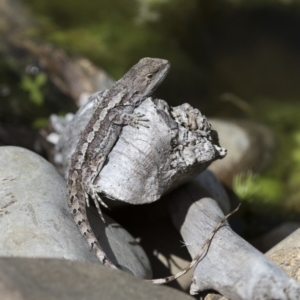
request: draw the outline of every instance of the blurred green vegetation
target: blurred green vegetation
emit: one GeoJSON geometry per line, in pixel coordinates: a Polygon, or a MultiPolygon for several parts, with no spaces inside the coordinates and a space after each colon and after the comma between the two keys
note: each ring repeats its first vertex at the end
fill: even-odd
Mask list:
{"type": "Polygon", "coordinates": [[[282,182],[285,184],[285,193],[283,201],[285,207],[290,210],[300,212],[300,165],[299,161],[300,149],[300,142],[299,138],[300,134],[300,121],[299,117],[300,111],[300,102],[296,100],[284,101],[280,102],[269,99],[260,99],[256,103],[256,107],[259,115],[259,119],[263,121],[270,126],[277,136],[279,144],[279,150],[275,157],[274,162],[268,172],[268,174],[278,178],[282,182]],[[261,113],[264,109],[264,114],[261,113]]]}
{"type": "Polygon", "coordinates": [[[41,72],[41,73],[36,74],[33,79],[32,76],[27,75],[23,75],[21,79],[21,89],[28,92],[29,96],[29,100],[35,104],[35,105],[40,106],[44,103],[44,95],[42,89],[42,88],[46,83],[47,79],[46,74],[41,72]]]}
{"type": "Polygon", "coordinates": [[[298,57],[294,41],[298,40],[298,33],[293,28],[299,28],[300,1],[268,0],[261,1],[229,0],[125,0],[108,1],[104,0],[96,0],[92,2],[64,0],[22,0],[36,15],[42,25],[39,29],[42,37],[72,53],[88,57],[97,65],[103,68],[116,79],[120,78],[128,69],[142,57],[149,56],[167,58],[172,64],[171,72],[158,92],[158,96],[166,99],[174,106],[186,101],[201,108],[205,113],[216,113],[216,100],[222,92],[230,92],[248,100],[261,95],[281,99],[300,96],[300,85],[294,80],[300,76],[300,68],[294,62],[298,57]]]}
{"type": "Polygon", "coordinates": [[[25,70],[21,72],[21,78],[16,74],[10,63],[4,60],[0,60],[0,120],[3,124],[7,123],[16,126],[21,126],[25,128],[40,128],[46,125],[50,114],[55,112],[56,113],[64,114],[74,109],[75,105],[63,98],[61,94],[47,86],[46,87],[47,77],[43,72],[39,72],[36,74],[30,74],[25,70]]]}
{"type": "Polygon", "coordinates": [[[173,67],[179,70],[189,71],[193,77],[198,76],[193,63],[180,47],[178,32],[182,35],[188,34],[189,20],[197,10],[198,4],[197,0],[186,1],[182,0],[126,0],[119,0],[111,1],[101,0],[90,2],[80,0],[75,2],[70,0],[58,1],[40,0],[23,0],[38,16],[40,21],[44,26],[44,36],[50,41],[61,46],[70,52],[89,57],[93,62],[102,67],[116,78],[121,77],[136,61],[145,56],[166,57],[172,61],[173,67]]]}
{"type": "Polygon", "coordinates": [[[299,117],[300,111],[300,102],[294,100],[286,101],[278,101],[268,98],[258,98],[253,100],[252,104],[255,109],[255,120],[262,122],[272,129],[278,141],[278,148],[275,154],[271,165],[266,171],[261,174],[254,174],[251,172],[237,175],[234,179],[233,186],[234,191],[241,199],[249,204],[252,211],[262,214],[269,214],[270,218],[298,218],[300,213],[300,121],[299,117]]]}
{"type": "Polygon", "coordinates": [[[0,88],[1,100],[0,114],[1,122],[13,125],[20,125],[27,126],[33,122],[35,116],[42,115],[49,115],[48,109],[43,105],[44,96],[45,92],[42,88],[45,82],[44,75],[34,78],[24,73],[21,79],[15,74],[11,67],[11,65],[4,60],[0,60],[0,72],[1,84],[0,88]],[[1,91],[8,91],[4,93],[1,91]]]}
{"type": "MultiPolygon", "coordinates": [[[[74,1],[68,0],[22,0],[37,17],[41,25],[38,32],[31,33],[34,37],[45,39],[71,53],[86,56],[117,79],[142,57],[149,56],[166,58],[171,61],[172,69],[159,91],[158,96],[166,100],[173,106],[186,102],[200,108],[202,112],[220,116],[243,117],[266,124],[272,129],[278,139],[278,149],[271,166],[264,174],[257,175],[249,173],[235,177],[234,188],[237,194],[252,206],[255,211],[263,211],[266,215],[271,208],[282,215],[292,212],[300,212],[300,122],[298,117],[300,113],[300,86],[298,82],[300,77],[299,42],[300,14],[300,1],[268,0],[261,1],[231,0],[115,0],[74,1]],[[220,94],[227,92],[234,94],[250,103],[254,111],[252,115],[245,114],[229,105],[222,106],[219,101],[220,94]]],[[[9,68],[9,63],[0,62],[0,77],[10,84],[11,94],[2,100],[1,119],[8,122],[25,123],[35,127],[43,126],[48,115],[53,112],[60,113],[68,110],[68,106],[63,105],[64,101],[52,102],[45,97],[49,91],[45,90],[43,75],[33,76],[26,74],[18,79],[9,68]]]]}
{"type": "MultiPolygon", "coordinates": [[[[266,175],[255,174],[250,171],[239,174],[234,177],[233,182],[233,190],[241,200],[245,201],[252,205],[252,208],[255,210],[259,209],[260,211],[265,210],[265,212],[270,211],[271,206],[273,210],[276,209],[280,209],[284,208],[285,190],[284,183],[277,178],[273,177],[269,177],[266,175]]],[[[285,211],[289,211],[286,208],[285,211]]]]}

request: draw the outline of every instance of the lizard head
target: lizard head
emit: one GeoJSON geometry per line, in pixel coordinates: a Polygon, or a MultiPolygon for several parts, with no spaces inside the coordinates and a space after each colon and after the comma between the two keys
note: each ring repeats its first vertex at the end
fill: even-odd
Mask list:
{"type": "Polygon", "coordinates": [[[127,72],[121,80],[125,80],[126,86],[130,87],[130,91],[128,95],[124,100],[123,105],[132,105],[137,106],[144,100],[151,95],[165,77],[170,69],[170,64],[167,60],[163,59],[153,58],[143,58],[127,72]]]}

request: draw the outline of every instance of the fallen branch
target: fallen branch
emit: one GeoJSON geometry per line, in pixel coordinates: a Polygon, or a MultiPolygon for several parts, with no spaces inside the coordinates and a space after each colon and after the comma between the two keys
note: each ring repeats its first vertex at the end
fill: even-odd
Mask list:
{"type": "MultiPolygon", "coordinates": [[[[300,284],[290,277],[282,270],[268,259],[260,252],[232,230],[229,226],[224,226],[219,228],[213,239],[205,256],[202,257],[201,263],[195,266],[190,290],[190,294],[194,295],[206,290],[215,290],[229,299],[242,300],[260,299],[269,300],[273,299],[292,300],[299,299],[300,293],[300,284]]],[[[184,241],[191,256],[194,257],[199,251],[199,245],[205,242],[208,232],[210,232],[224,215],[217,201],[212,198],[204,189],[196,179],[172,192],[167,196],[173,201],[170,201],[170,210],[173,223],[182,236],[184,241]]]]}
{"type": "Polygon", "coordinates": [[[157,279],[147,280],[145,280],[154,284],[164,284],[170,282],[179,278],[184,275],[192,268],[193,268],[196,263],[200,261],[200,259],[204,253],[208,250],[210,244],[213,239],[213,238],[216,233],[223,225],[227,219],[239,210],[241,203],[237,206],[237,207],[223,218],[213,230],[201,248],[200,252],[196,255],[194,259],[188,264],[186,268],[179,272],[177,274],[162,278],[157,279]]]}

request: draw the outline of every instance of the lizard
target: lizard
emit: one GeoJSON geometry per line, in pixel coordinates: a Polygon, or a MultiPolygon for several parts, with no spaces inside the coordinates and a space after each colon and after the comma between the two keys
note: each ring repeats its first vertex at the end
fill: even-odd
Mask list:
{"type": "Polygon", "coordinates": [[[170,68],[170,64],[166,59],[150,58],[147,57],[142,59],[136,64],[119,80],[108,90],[101,94],[101,98],[96,96],[94,102],[94,108],[93,113],[87,125],[81,134],[74,153],[71,158],[71,162],[67,182],[67,190],[68,204],[73,218],[80,232],[88,244],[102,264],[111,268],[117,269],[116,265],[109,259],[101,247],[93,232],[87,217],[86,206],[89,206],[89,197],[93,200],[101,219],[105,223],[100,206],[108,207],[98,194],[97,187],[94,182],[106,162],[108,155],[117,141],[123,126],[128,125],[136,127],[142,126],[147,127],[147,120],[144,115],[138,113],[134,113],[134,109],[140,105],[144,100],[150,96],[163,80],[167,74],[170,68]]]}
{"type": "MultiPolygon", "coordinates": [[[[94,102],[94,111],[90,120],[81,135],[75,151],[72,156],[69,171],[67,187],[68,201],[72,216],[80,232],[83,236],[102,264],[111,268],[118,269],[106,255],[100,246],[92,230],[87,217],[86,209],[86,205],[89,206],[89,195],[93,200],[101,218],[105,222],[98,202],[104,206],[107,207],[100,197],[97,193],[97,187],[93,185],[93,182],[99,174],[105,163],[108,155],[116,142],[124,125],[130,125],[135,127],[142,126],[149,127],[144,123],[148,121],[143,115],[133,112],[135,108],[141,104],[143,100],[150,96],[163,80],[169,71],[170,65],[168,61],[163,59],[147,58],[143,58],[135,65],[118,81],[114,84],[110,90],[100,91],[91,97],[94,102]]],[[[188,265],[188,266],[176,274],[164,278],[145,280],[154,284],[164,284],[177,279],[185,274],[196,264],[207,249],[215,234],[227,219],[231,215],[239,209],[237,208],[222,219],[218,225],[214,228],[211,234],[202,247],[200,251],[188,265]]]]}

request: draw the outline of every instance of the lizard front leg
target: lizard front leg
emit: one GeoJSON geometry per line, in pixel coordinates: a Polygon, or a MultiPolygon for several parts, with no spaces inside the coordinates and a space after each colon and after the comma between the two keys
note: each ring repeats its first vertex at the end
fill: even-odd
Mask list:
{"type": "Polygon", "coordinates": [[[133,127],[138,128],[141,126],[148,128],[147,122],[149,121],[145,116],[145,115],[138,112],[137,113],[133,112],[134,108],[135,107],[129,106],[120,106],[113,109],[112,109],[108,116],[109,119],[111,123],[122,126],[129,125],[133,127]]]}

